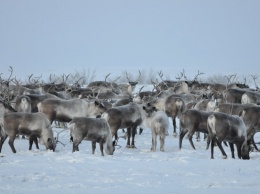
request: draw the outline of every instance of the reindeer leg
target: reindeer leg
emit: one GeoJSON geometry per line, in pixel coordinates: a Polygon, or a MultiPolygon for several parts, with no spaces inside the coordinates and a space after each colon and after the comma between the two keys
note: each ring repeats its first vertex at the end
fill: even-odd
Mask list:
{"type": "Polygon", "coordinates": [[[0,143],[0,154],[1,152],[3,143],[4,143],[8,136],[6,135],[2,137],[1,136],[0,143]]]}
{"type": "Polygon", "coordinates": [[[196,132],[196,137],[197,141],[200,141],[200,132],[196,132]]]}
{"type": "Polygon", "coordinates": [[[143,128],[140,127],[139,130],[139,135],[141,135],[143,131],[143,128]]]}
{"type": "Polygon", "coordinates": [[[223,148],[221,142],[223,141],[217,140],[216,141],[216,142],[219,148],[222,153],[223,156],[221,157],[224,159],[228,158],[227,157],[227,156],[223,148]]]}
{"type": "Polygon", "coordinates": [[[181,130],[179,137],[179,149],[183,148],[182,147],[182,141],[184,137],[187,132],[188,131],[181,130]]]}
{"type": "Polygon", "coordinates": [[[104,142],[102,141],[101,140],[99,144],[100,146],[101,155],[104,156],[104,151],[103,153],[104,147],[104,142]]]}
{"type": "Polygon", "coordinates": [[[152,144],[151,151],[154,152],[156,151],[156,135],[153,129],[152,134],[152,144]]]}
{"type": "Polygon", "coordinates": [[[160,151],[164,152],[165,151],[164,147],[165,141],[165,136],[164,135],[160,135],[160,151]]]}
{"type": "Polygon", "coordinates": [[[78,145],[80,144],[76,142],[73,142],[73,148],[72,152],[79,151],[78,145]]]}
{"type": "Polygon", "coordinates": [[[32,134],[29,138],[29,150],[33,149],[32,148],[32,145],[34,140],[32,134]]]}
{"type": "Polygon", "coordinates": [[[207,141],[206,150],[208,150],[211,140],[211,138],[209,134],[207,137],[207,141]]]}
{"type": "Polygon", "coordinates": [[[34,142],[37,149],[39,149],[38,140],[36,136],[33,141],[34,142]]]}
{"type": "Polygon", "coordinates": [[[130,127],[128,128],[127,129],[127,146],[125,147],[130,148],[130,143],[131,131],[131,127],[130,127]]]}
{"type": "Polygon", "coordinates": [[[134,144],[135,140],[134,142],[136,132],[137,126],[135,126],[131,128],[131,131],[132,135],[131,133],[132,139],[131,144],[131,148],[137,148],[135,146],[135,142],[134,144]]]}
{"type": "Polygon", "coordinates": [[[259,152],[259,149],[258,149],[254,140],[254,134],[251,138],[251,142],[256,150],[259,152]]]}
{"type": "Polygon", "coordinates": [[[234,150],[234,144],[232,143],[228,143],[231,151],[231,155],[233,159],[235,159],[234,150]]]}
{"type": "Polygon", "coordinates": [[[215,141],[215,137],[211,137],[210,139],[212,140],[210,140],[211,144],[211,159],[214,159],[214,151],[215,141]]]}
{"type": "Polygon", "coordinates": [[[17,153],[16,152],[14,145],[15,136],[11,136],[10,138],[9,136],[9,142],[8,142],[13,152],[13,153],[17,153]]]}
{"type": "Polygon", "coordinates": [[[96,153],[95,152],[96,146],[96,142],[93,142],[92,140],[92,154],[96,153]]]}
{"type": "Polygon", "coordinates": [[[191,145],[193,149],[196,149],[192,140],[192,139],[194,132],[192,133],[191,131],[188,135],[188,138],[191,145]]]}
{"type": "Polygon", "coordinates": [[[37,149],[39,149],[38,142],[38,140],[36,136],[32,135],[29,137],[29,150],[33,149],[32,148],[33,141],[35,144],[37,149]]]}
{"type": "Polygon", "coordinates": [[[207,133],[204,133],[204,142],[207,138],[207,133]]]}
{"type": "Polygon", "coordinates": [[[240,158],[241,160],[241,154],[242,156],[241,151],[242,145],[240,144],[236,144],[237,152],[239,160],[240,158]]]}
{"type": "Polygon", "coordinates": [[[176,119],[174,118],[172,118],[173,124],[173,128],[174,128],[173,132],[173,136],[176,137],[177,137],[176,126],[176,119]]]}

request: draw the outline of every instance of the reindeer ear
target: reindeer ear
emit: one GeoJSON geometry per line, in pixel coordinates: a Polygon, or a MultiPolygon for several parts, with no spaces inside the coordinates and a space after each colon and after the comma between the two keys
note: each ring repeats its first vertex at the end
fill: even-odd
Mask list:
{"type": "Polygon", "coordinates": [[[114,139],[113,144],[114,147],[116,145],[116,141],[114,139]]]}
{"type": "Polygon", "coordinates": [[[146,110],[146,108],[147,107],[143,106],[143,110],[146,110]]]}
{"type": "Polygon", "coordinates": [[[96,99],[95,104],[97,106],[100,104],[96,99]]]}
{"type": "Polygon", "coordinates": [[[50,143],[52,142],[52,139],[50,138],[48,138],[47,142],[50,143]]]}

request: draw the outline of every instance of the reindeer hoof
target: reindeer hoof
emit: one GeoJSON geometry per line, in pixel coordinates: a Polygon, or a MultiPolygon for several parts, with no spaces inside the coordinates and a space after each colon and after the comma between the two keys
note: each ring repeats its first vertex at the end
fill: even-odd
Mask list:
{"type": "Polygon", "coordinates": [[[223,157],[222,155],[222,159],[227,159],[227,156],[224,155],[223,157]]]}
{"type": "Polygon", "coordinates": [[[164,152],[165,151],[162,147],[160,150],[160,151],[164,152]]]}
{"type": "Polygon", "coordinates": [[[132,148],[136,149],[136,146],[135,145],[131,145],[130,148],[132,148]]]}
{"type": "Polygon", "coordinates": [[[126,145],[126,148],[136,148],[135,145],[126,145]]]}
{"type": "Polygon", "coordinates": [[[176,137],[177,137],[177,133],[175,132],[173,132],[173,136],[176,137]]]}

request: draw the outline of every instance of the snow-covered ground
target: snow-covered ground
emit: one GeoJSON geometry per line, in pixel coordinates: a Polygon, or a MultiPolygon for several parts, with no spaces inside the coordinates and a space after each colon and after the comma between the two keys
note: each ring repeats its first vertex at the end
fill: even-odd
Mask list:
{"type": "MultiPolygon", "coordinates": [[[[151,142],[151,133],[148,128],[140,135],[136,135],[136,145],[137,149],[129,149],[125,147],[126,143],[125,139],[120,139],[119,143],[122,147],[115,150],[114,155],[101,157],[98,145],[94,156],[91,153],[91,143],[87,141],[82,142],[79,147],[80,151],[72,154],[72,145],[69,141],[69,131],[62,132],[59,139],[66,144],[64,148],[60,143],[57,146],[56,152],[46,151],[44,146],[40,145],[40,150],[33,149],[32,151],[28,151],[28,140],[18,139],[15,140],[16,154],[12,153],[7,141],[4,144],[0,159],[0,193],[113,193],[212,193],[242,193],[249,192],[256,193],[260,192],[260,186],[259,182],[260,174],[260,153],[254,152],[250,154],[251,160],[246,161],[237,159],[222,159],[219,149],[215,147],[215,159],[210,159],[210,150],[205,150],[206,142],[202,141],[198,142],[194,140],[196,150],[192,149],[187,139],[183,139],[183,146],[182,150],[178,150],[178,139],[172,136],[172,129],[169,131],[170,135],[166,137],[165,152],[150,152],[151,142]]],[[[228,156],[230,156],[229,148],[225,146],[228,156]]],[[[123,135],[121,129],[118,135],[123,135]]],[[[62,130],[60,129],[53,129],[56,131],[62,130]]]]}
{"type": "MultiPolygon", "coordinates": [[[[20,139],[15,139],[15,145],[17,153],[13,154],[7,140],[4,144],[0,158],[0,193],[92,193],[182,193],[211,193],[222,194],[226,193],[230,194],[247,193],[260,193],[260,153],[254,152],[250,153],[251,160],[246,160],[232,159],[230,156],[230,151],[228,147],[224,147],[228,155],[228,159],[222,159],[219,149],[215,146],[215,159],[210,159],[210,150],[206,150],[206,142],[193,140],[197,150],[193,150],[186,138],[184,138],[182,149],[178,149],[178,139],[172,136],[172,128],[170,128],[165,144],[165,152],[150,152],[151,144],[151,133],[149,129],[145,129],[141,135],[137,134],[135,139],[136,149],[130,149],[125,147],[127,141],[121,138],[118,143],[122,147],[116,149],[113,156],[106,155],[102,158],[98,144],[95,155],[91,155],[91,143],[88,141],[83,141],[79,146],[80,151],[72,154],[72,145],[69,140],[70,136],[69,131],[62,132],[59,137],[60,141],[66,144],[65,146],[58,144],[55,152],[50,151],[46,151],[44,146],[40,144],[40,150],[36,150],[34,145],[32,151],[28,150],[29,144],[28,140],[20,139]]],[[[256,142],[260,141],[260,135],[256,134],[256,142]]],[[[62,129],[55,128],[54,131],[61,131],[62,129]]],[[[119,130],[119,135],[123,135],[122,130],[119,130]]]]}

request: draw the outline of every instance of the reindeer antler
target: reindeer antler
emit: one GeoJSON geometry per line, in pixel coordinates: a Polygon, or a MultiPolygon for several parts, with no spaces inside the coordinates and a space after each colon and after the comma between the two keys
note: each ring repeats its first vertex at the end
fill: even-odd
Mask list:
{"type": "Polygon", "coordinates": [[[257,76],[255,75],[251,75],[253,79],[256,89],[259,90],[259,88],[257,84],[256,83],[257,76]]]}
{"type": "Polygon", "coordinates": [[[202,71],[201,73],[198,69],[198,72],[194,79],[194,81],[197,81],[198,77],[199,76],[204,74],[202,71]]]}
{"type": "Polygon", "coordinates": [[[60,143],[65,147],[66,144],[65,144],[60,141],[59,140],[59,134],[69,129],[66,129],[68,128],[64,129],[61,131],[59,131],[61,132],[53,131],[57,133],[57,137],[55,138],[56,144],[59,143],[60,143]]]}
{"type": "Polygon", "coordinates": [[[162,81],[165,81],[163,80],[163,76],[162,69],[159,73],[158,71],[158,74],[162,81]]]}
{"type": "Polygon", "coordinates": [[[126,132],[123,136],[119,136],[115,141],[115,145],[113,146],[118,146],[120,148],[117,149],[119,149],[123,146],[121,146],[117,144],[120,137],[121,138],[122,138],[126,140],[127,136],[127,134],[126,132]]]}
{"type": "Polygon", "coordinates": [[[177,76],[175,76],[176,79],[180,81],[182,78],[183,77],[186,81],[187,79],[187,78],[185,74],[185,71],[184,68],[182,72],[180,72],[180,76],[178,73],[177,76]]]}

